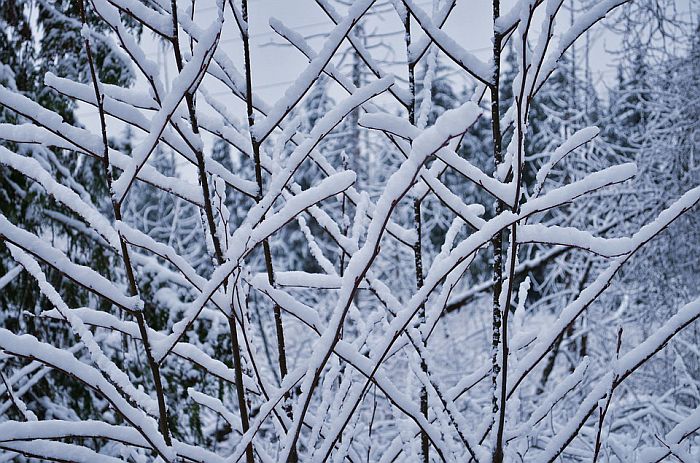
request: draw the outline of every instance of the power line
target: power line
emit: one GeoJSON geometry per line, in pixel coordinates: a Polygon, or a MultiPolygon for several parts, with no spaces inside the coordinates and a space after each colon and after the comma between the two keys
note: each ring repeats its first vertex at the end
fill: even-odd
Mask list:
{"type": "MultiPolygon", "coordinates": [[[[294,26],[289,28],[295,31],[324,25],[335,26],[333,22],[329,20],[325,20],[294,26]]],[[[276,31],[267,31],[248,35],[250,39],[255,39],[260,37],[264,37],[277,35],[276,31]]],[[[237,43],[243,40],[239,37],[234,37],[220,40],[220,43],[237,43]]],[[[195,11],[197,12],[204,12],[213,10],[217,8],[216,6],[211,6],[209,7],[205,7],[200,10],[195,11]]],[[[376,12],[371,12],[366,13],[362,18],[379,14],[383,14],[388,11],[376,12]]],[[[418,2],[418,5],[423,6],[431,3],[429,2],[418,2]]],[[[274,0],[256,0],[259,2],[276,1],[274,0]]],[[[152,52],[145,55],[152,56],[156,54],[152,52]]]]}

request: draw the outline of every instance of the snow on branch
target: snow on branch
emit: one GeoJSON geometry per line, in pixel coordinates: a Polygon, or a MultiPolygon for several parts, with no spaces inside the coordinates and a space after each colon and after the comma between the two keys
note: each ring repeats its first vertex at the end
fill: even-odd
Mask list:
{"type": "MultiPolygon", "coordinates": [[[[696,162],[697,59],[692,30],[673,48],[640,45],[649,25],[643,5],[628,9],[615,24],[624,24],[623,53],[609,56],[620,69],[617,82],[606,78],[603,99],[590,58],[592,28],[627,0],[530,0],[464,5],[454,0],[281,2],[272,18],[257,1],[91,0],[70,5],[30,0],[0,12],[4,40],[0,77],[0,447],[9,458],[74,462],[192,462],[455,461],[536,463],[575,460],[621,462],[696,461],[700,453],[697,330],[700,308],[697,292],[700,184],[696,162]],[[278,63],[260,42],[273,33],[287,55],[278,63]],[[289,9],[322,22],[298,26],[289,9]],[[480,17],[487,23],[457,31],[480,17]],[[492,44],[472,53],[475,43],[492,44]]],[[[666,31],[668,11],[657,5],[653,24],[666,31]]],[[[686,26],[674,22],[674,38],[686,26]]]]}

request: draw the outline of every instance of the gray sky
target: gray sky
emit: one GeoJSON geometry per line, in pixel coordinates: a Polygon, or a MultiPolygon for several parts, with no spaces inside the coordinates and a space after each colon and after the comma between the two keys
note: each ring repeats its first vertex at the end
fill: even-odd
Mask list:
{"type": "MultiPolygon", "coordinates": [[[[254,83],[254,90],[271,104],[281,97],[286,89],[303,70],[308,61],[299,52],[288,46],[278,46],[284,41],[275,34],[269,25],[270,18],[274,17],[304,36],[310,36],[309,41],[317,51],[323,44],[323,34],[332,28],[331,22],[313,0],[249,0],[250,26],[254,83]]],[[[484,0],[457,0],[457,4],[444,29],[461,45],[484,59],[488,59],[491,41],[491,2],[484,0]]],[[[365,31],[372,37],[377,33],[398,32],[392,36],[382,37],[383,47],[371,50],[377,60],[403,61],[405,57],[401,24],[397,15],[390,7],[388,0],[378,0],[379,7],[373,7],[364,23],[365,31]],[[378,9],[387,12],[380,14],[376,13],[378,9]]],[[[615,76],[614,66],[616,58],[610,51],[618,46],[619,39],[599,25],[589,35],[591,46],[590,62],[597,87],[604,91],[605,87],[615,76]]],[[[161,48],[151,32],[145,30],[142,40],[142,45],[149,59],[159,63],[164,75],[171,80],[174,76],[173,51],[169,48],[161,48]]],[[[219,47],[224,49],[232,58],[242,74],[242,44],[234,21],[227,4],[225,26],[219,47]]],[[[208,76],[203,84],[208,91],[225,104],[240,118],[244,117],[244,106],[221,84],[208,76]]],[[[214,0],[197,0],[196,19],[204,28],[215,17],[216,8],[214,0]]],[[[82,105],[78,111],[81,121],[91,129],[97,129],[97,119],[92,108],[82,105]]],[[[386,69],[401,76],[405,75],[405,66],[385,65],[386,69]]],[[[110,120],[110,133],[120,132],[124,128],[118,121],[110,120]]],[[[416,0],[419,6],[430,13],[433,3],[429,0],[416,0]]],[[[565,11],[560,14],[559,26],[568,25],[569,13],[565,11]]],[[[515,0],[505,0],[502,9],[506,13],[515,0]]],[[[585,42],[582,38],[578,43],[579,57],[583,59],[583,46],[585,42]]],[[[689,0],[678,0],[680,8],[687,7],[689,0]]],[[[146,88],[143,79],[139,77],[136,86],[146,88]]],[[[420,28],[416,26],[412,29],[420,34],[420,28]]],[[[441,56],[442,62],[449,62],[448,58],[441,56]]],[[[374,38],[371,43],[380,41],[374,38]]]]}

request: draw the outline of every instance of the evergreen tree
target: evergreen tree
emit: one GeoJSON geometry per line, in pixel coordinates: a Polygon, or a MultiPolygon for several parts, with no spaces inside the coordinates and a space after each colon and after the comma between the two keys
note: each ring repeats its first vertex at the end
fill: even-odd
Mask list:
{"type": "MultiPolygon", "coordinates": [[[[91,82],[81,29],[80,0],[62,0],[50,3],[31,0],[0,0],[0,85],[18,92],[57,114],[67,123],[79,126],[75,101],[45,85],[44,77],[48,72],[80,82],[91,82]]],[[[0,164],[0,213],[23,228],[39,236],[61,250],[75,263],[89,266],[108,277],[113,274],[112,255],[102,240],[86,230],[79,216],[53,199],[44,189],[15,170],[0,164]]],[[[85,202],[94,204],[103,212],[111,211],[101,160],[93,159],[69,149],[49,148],[39,144],[10,142],[0,137],[0,144],[14,152],[35,159],[61,183],[75,190],[85,202]]],[[[24,271],[16,275],[0,292],[0,303],[3,307],[0,323],[9,328],[21,327],[24,331],[60,346],[74,343],[64,323],[30,316],[53,307],[48,300],[42,297],[34,279],[24,271]]],[[[45,401],[50,397],[55,401],[53,410],[80,410],[81,418],[91,418],[97,412],[99,401],[92,392],[63,375],[53,376],[39,386],[45,393],[45,401]]],[[[104,82],[126,86],[134,79],[130,69],[114,50],[100,41],[96,41],[94,52],[100,79],[104,82]]],[[[48,281],[61,291],[64,300],[70,307],[95,306],[109,311],[109,304],[99,300],[51,267],[45,269],[48,281]]],[[[0,246],[0,275],[5,275],[18,265],[3,242],[0,246]]],[[[0,106],[0,123],[32,123],[32,119],[0,106]]],[[[88,25],[97,31],[104,29],[94,14],[88,13],[88,25]]],[[[133,21],[127,24],[137,35],[140,30],[133,21]]]]}

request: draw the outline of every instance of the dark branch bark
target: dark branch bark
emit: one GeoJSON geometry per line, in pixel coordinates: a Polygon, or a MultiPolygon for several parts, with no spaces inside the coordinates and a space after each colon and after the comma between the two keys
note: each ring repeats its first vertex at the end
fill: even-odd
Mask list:
{"type": "MultiPolygon", "coordinates": [[[[168,415],[162,383],[159,364],[155,360],[152,353],[145,320],[141,309],[133,312],[139,328],[142,341],[154,384],[159,413],[159,428],[167,445],[172,445],[168,423],[168,415]]],[[[115,218],[117,222],[122,221],[121,206],[114,196],[112,187],[113,179],[111,164],[109,160],[109,149],[105,113],[103,105],[103,97],[95,67],[89,39],[85,37],[85,46],[96,99],[98,106],[103,145],[102,162],[110,193],[115,218]]],[[[120,232],[119,234],[122,258],[129,286],[129,290],[132,296],[138,296],[138,287],[136,282],[127,244],[120,232]]],[[[81,0],[80,5],[81,21],[86,25],[86,16],[83,1],[81,0]]]]}

